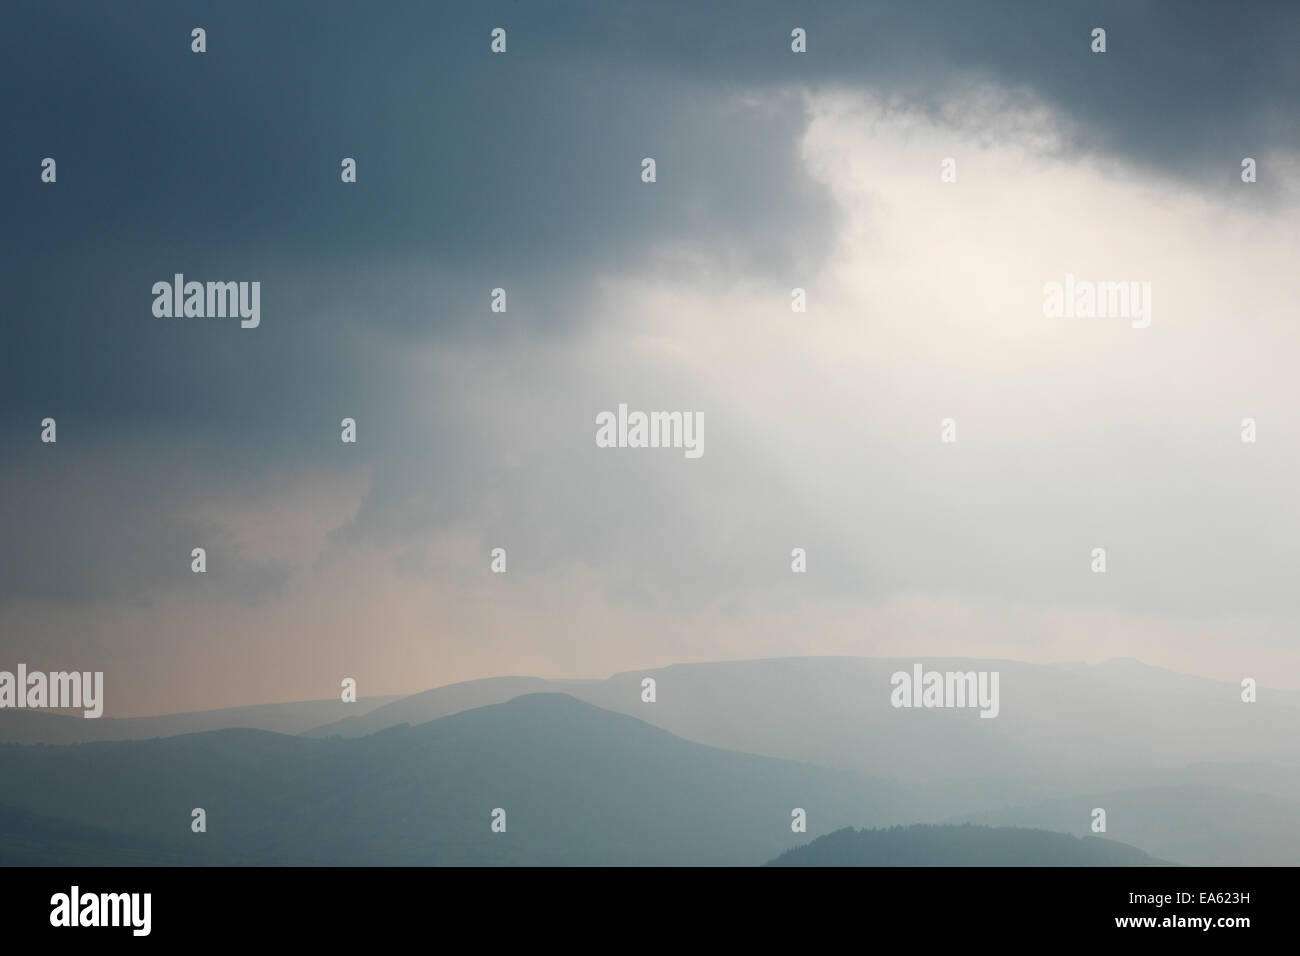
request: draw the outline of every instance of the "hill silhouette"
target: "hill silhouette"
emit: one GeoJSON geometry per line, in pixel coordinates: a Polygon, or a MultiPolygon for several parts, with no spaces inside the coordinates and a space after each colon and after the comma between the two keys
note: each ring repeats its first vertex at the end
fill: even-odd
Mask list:
{"type": "MultiPolygon", "coordinates": [[[[792,808],[806,809],[810,833],[893,821],[903,812],[901,796],[887,783],[789,761],[725,751],[686,741],[636,719],[597,708],[565,695],[538,693],[411,727],[403,725],[360,739],[315,739],[239,729],[151,740],[84,744],[67,747],[0,746],[0,802],[85,827],[128,835],[138,842],[122,849],[123,862],[135,862],[139,851],[159,846],[225,863],[338,864],[756,865],[807,838],[790,830],[792,808]],[[190,811],[197,806],[207,810],[207,833],[190,833],[190,811]],[[506,809],[507,832],[491,832],[492,810],[506,809]]],[[[80,863],[72,852],[60,863],[80,863]]]]}
{"type": "MultiPolygon", "coordinates": [[[[1270,690],[1255,705],[1242,705],[1239,687],[1121,660],[1099,665],[1038,665],[1005,660],[938,658],[911,659],[809,657],[683,664],[617,674],[605,680],[557,681],[515,677],[473,681],[432,689],[313,730],[312,735],[362,736],[403,722],[414,724],[530,692],[555,691],[649,722],[683,738],[721,748],[802,761],[907,783],[984,777],[992,780],[1037,775],[1054,777],[1113,768],[1180,768],[1191,764],[1255,762],[1300,768],[1300,693],[1270,690]],[[890,705],[891,673],[912,668],[915,659],[934,671],[998,671],[1001,675],[1001,708],[997,719],[980,719],[973,709],[896,709],[890,705]],[[657,680],[657,701],[652,706],[641,701],[641,680],[647,676],[657,680]]],[[[1010,793],[981,807],[982,793],[960,794],[951,802],[938,787],[924,812],[939,819],[961,812],[1029,801],[1027,796],[1010,793]]]]}
{"type": "Polygon", "coordinates": [[[112,740],[146,739],[233,728],[257,729],[289,734],[302,733],[325,722],[332,722],[346,716],[354,718],[400,699],[399,695],[363,699],[351,704],[335,699],[258,705],[146,717],[85,719],[81,714],[72,715],[39,710],[6,708],[0,711],[0,743],[40,744],[68,744],[112,740]]]}
{"type": "MultiPolygon", "coordinates": [[[[1280,702],[1244,706],[1229,686],[1125,661],[1046,668],[1008,662],[930,661],[932,668],[1002,667],[1002,710],[997,720],[981,720],[972,712],[896,710],[869,688],[886,685],[891,661],[856,658],[808,658],[683,665],[656,670],[658,701],[640,701],[640,671],[591,682],[512,677],[456,684],[358,711],[336,700],[125,721],[115,731],[169,732],[233,720],[299,728],[321,708],[353,715],[298,736],[239,729],[57,747],[0,746],[0,803],[44,817],[45,844],[21,852],[76,862],[87,848],[59,850],[54,820],[157,843],[147,856],[231,862],[759,863],[804,839],[788,833],[791,809],[806,808],[812,836],[840,827],[965,822],[1087,835],[1093,806],[1108,809],[1108,836],[1180,865],[1287,865],[1300,854],[1300,768],[1294,767],[1297,710],[1280,691],[1280,702]],[[1274,762],[1225,761],[1223,718],[1241,750],[1270,751],[1274,762]],[[483,842],[485,813],[501,805],[508,812],[510,839],[483,842]],[[188,813],[193,806],[208,809],[214,823],[207,834],[190,836],[188,813]],[[629,783],[647,777],[644,790],[683,819],[669,821],[629,783]],[[565,766],[584,769],[586,790],[563,779],[565,766]],[[1174,736],[1171,727],[1182,719],[1193,731],[1174,736]],[[1201,753],[1218,761],[1185,762],[1201,753]]],[[[46,727],[103,723],[34,712],[9,712],[11,729],[39,720],[46,727]]],[[[19,854],[19,842],[0,845],[0,863],[19,854]]],[[[108,836],[95,858],[118,852],[108,836]]],[[[140,860],[129,844],[120,848],[124,862],[140,860]]]]}

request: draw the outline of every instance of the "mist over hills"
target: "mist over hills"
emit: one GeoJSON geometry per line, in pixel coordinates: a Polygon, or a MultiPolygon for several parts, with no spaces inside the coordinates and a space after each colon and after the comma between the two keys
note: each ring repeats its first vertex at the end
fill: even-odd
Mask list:
{"type": "Polygon", "coordinates": [[[491,703],[519,688],[560,690],[601,707],[635,716],[685,738],[724,748],[798,760],[911,782],[969,777],[1065,774],[1114,768],[1175,768],[1203,762],[1257,762],[1300,767],[1300,694],[1262,689],[1258,704],[1242,704],[1238,687],[1120,661],[1093,668],[1033,665],[1007,661],[952,659],[787,658],[770,660],[688,664],[617,674],[603,681],[554,681],[510,677],[470,682],[411,695],[357,718],[316,728],[312,735],[361,735],[403,722],[415,724],[478,702],[491,703]],[[895,709],[890,704],[890,675],[919,661],[928,670],[1001,672],[1000,713],[995,719],[981,719],[974,710],[895,709]],[[657,701],[650,705],[641,701],[641,680],[647,676],[656,680],[657,701]]]}
{"type": "MultiPolygon", "coordinates": [[[[1235,699],[1240,690],[1239,685],[1175,671],[1147,664],[1135,658],[1113,658],[1094,665],[1078,662],[1067,662],[1051,665],[1057,668],[1085,675],[1121,688],[1148,693],[1157,691],[1163,694],[1174,694],[1221,699],[1226,695],[1235,699]]],[[[1261,700],[1293,708],[1300,708],[1300,691],[1269,688],[1261,692],[1261,700]]]]}
{"type": "Polygon", "coordinates": [[[1198,763],[1176,768],[1154,767],[1150,768],[1130,767],[1092,769],[1053,774],[999,775],[953,778],[912,786],[914,805],[922,817],[939,822],[950,819],[965,819],[966,815],[1082,794],[1114,792],[1119,790],[1204,785],[1270,795],[1300,801],[1300,769],[1259,763],[1198,763]]]}
{"type": "Polygon", "coordinates": [[[505,702],[526,694],[541,693],[568,693],[581,699],[580,692],[603,682],[598,680],[560,680],[521,676],[503,676],[447,685],[392,700],[363,712],[350,713],[339,719],[304,730],[306,736],[319,737],[337,735],[347,738],[362,737],[403,723],[415,725],[470,709],[505,702]],[[372,716],[376,711],[384,711],[379,716],[372,716]]]}
{"type": "Polygon", "coordinates": [[[914,660],[819,657],[672,665],[588,680],[499,677],[448,685],[412,695],[289,703],[140,718],[90,720],[30,710],[0,709],[0,742],[51,743],[135,739],[238,727],[321,736],[361,737],[402,723],[415,724],[530,693],[559,692],[651,723],[684,738],[716,746],[913,781],[987,777],[1064,776],[1086,770],[1176,768],[1199,763],[1255,763],[1300,767],[1300,693],[1261,689],[1259,703],[1243,706],[1235,685],[1179,674],[1129,660],[1044,666],[997,660],[917,659],[929,670],[1001,672],[1000,714],[993,720],[980,719],[973,710],[894,709],[889,702],[890,674],[911,668],[914,660]],[[641,680],[647,676],[656,679],[657,702],[641,701],[641,680]]]}
{"type": "Polygon", "coordinates": [[[250,728],[295,735],[343,716],[357,716],[402,698],[398,695],[377,697],[346,703],[339,699],[279,703],[147,717],[86,719],[82,716],[25,709],[0,709],[0,743],[49,744],[70,744],[94,741],[144,739],[232,728],[250,728]]]}
{"type": "Polygon", "coordinates": [[[959,826],[918,825],[883,829],[844,829],[820,837],[804,846],[788,851],[765,865],[774,866],[1163,866],[1170,865],[1122,843],[1095,837],[1078,838],[1067,834],[1014,827],[981,827],[968,824],[959,826]]]}
{"type": "Polygon", "coordinates": [[[229,863],[340,864],[756,865],[808,838],[790,830],[792,808],[806,809],[810,834],[895,820],[904,812],[901,793],[885,782],[782,760],[722,751],[675,737],[643,722],[557,694],[528,695],[412,727],[400,726],[360,739],[315,739],[234,729],[158,740],[84,744],[68,747],[0,746],[0,803],[166,847],[183,856],[192,849],[229,863]],[[193,807],[207,810],[207,833],[189,833],[193,807]],[[492,810],[506,809],[507,833],[491,832],[492,810]]]}
{"type": "Polygon", "coordinates": [[[1295,866],[1300,857],[1300,802],[1273,795],[1208,784],[1181,784],[1077,795],[976,814],[954,816],[953,822],[1035,827],[1084,836],[1089,833],[1093,807],[1106,810],[1106,836],[1187,865],[1218,866],[1243,865],[1295,866]]]}
{"type": "Polygon", "coordinates": [[[43,817],[32,832],[55,833],[58,819],[96,831],[76,838],[95,859],[112,853],[113,839],[139,840],[157,840],[159,858],[217,857],[226,862],[579,863],[760,863],[809,837],[789,832],[790,811],[807,809],[810,836],[844,826],[957,823],[1040,828],[1088,837],[1093,806],[1108,810],[1108,837],[1182,864],[1271,865],[1300,862],[1300,694],[1262,689],[1258,703],[1243,704],[1237,687],[1122,660],[1095,666],[927,658],[925,670],[1000,671],[999,716],[982,720],[975,709],[893,709],[888,677],[913,661],[854,658],[794,658],[670,666],[590,681],[505,677],[456,684],[401,698],[310,702],[125,720],[86,720],[30,711],[0,711],[0,728],[10,735],[59,740],[81,729],[158,737],[60,746],[0,746],[0,805],[43,817]],[[508,839],[491,841],[486,814],[498,805],[508,810],[508,839]],[[207,834],[190,838],[187,812],[201,805],[214,821],[207,834]],[[645,676],[656,680],[656,701],[640,698],[645,676]],[[191,725],[202,733],[168,733],[191,725]]]}

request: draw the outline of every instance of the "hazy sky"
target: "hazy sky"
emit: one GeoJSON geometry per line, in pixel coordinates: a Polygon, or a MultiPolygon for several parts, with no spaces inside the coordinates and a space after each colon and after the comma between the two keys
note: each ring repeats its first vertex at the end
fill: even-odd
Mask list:
{"type": "Polygon", "coordinates": [[[0,44],[7,134],[0,160],[5,308],[0,378],[0,668],[105,670],[109,716],[334,696],[350,676],[364,697],[492,675],[591,676],[679,661],[817,654],[998,656],[1040,662],[1129,656],[1185,672],[1300,689],[1300,424],[1298,7],[1286,4],[549,2],[342,4],[51,4],[13,9],[0,44]],[[704,413],[705,454],[595,447],[595,415],[618,407],[704,413]],[[261,281],[261,323],[153,316],[151,286],[180,272],[190,280],[261,281]],[[1066,278],[1152,283],[1151,321],[1044,317],[1043,285],[1066,278]],[[357,419],[358,444],[340,442],[341,418],[357,419]],[[357,159],[358,182],[340,183],[341,158],[357,159]],[[489,311],[492,288],[507,289],[508,313],[489,311]],[[790,52],[792,28],[807,29],[808,53],[790,52]],[[791,573],[793,547],[807,548],[808,573],[791,573]],[[494,547],[507,549],[508,573],[489,572],[494,547]],[[190,549],[202,546],[209,572],[190,573],[190,549]],[[207,53],[190,52],[192,27],[207,29],[207,53]],[[491,54],[489,32],[507,29],[507,53],[491,54]],[[57,444],[39,441],[44,417],[57,419],[57,444]],[[1107,53],[1090,52],[1092,28],[1107,29],[1107,53]],[[1241,182],[1242,157],[1257,160],[1258,183],[1241,182]],[[791,312],[791,288],[807,289],[807,313],[791,312]],[[1107,574],[1090,571],[1094,547],[1107,549],[1107,574]],[[39,180],[45,156],[57,159],[57,183],[39,180]],[[640,181],[645,156],[657,160],[657,183],[640,181]],[[957,442],[939,442],[942,419],[956,421],[957,442]],[[1241,442],[1242,419],[1257,420],[1257,442],[1241,442]],[[952,157],[958,181],[940,182],[940,161],[952,157]]]}

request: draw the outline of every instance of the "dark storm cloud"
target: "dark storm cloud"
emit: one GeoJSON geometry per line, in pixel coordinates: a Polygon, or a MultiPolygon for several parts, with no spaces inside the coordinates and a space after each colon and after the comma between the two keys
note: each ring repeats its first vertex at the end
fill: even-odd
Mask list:
{"type": "MultiPolygon", "coordinates": [[[[490,288],[509,287],[516,308],[497,328],[528,336],[577,334],[587,321],[571,305],[593,275],[641,266],[654,243],[687,238],[723,256],[735,276],[804,274],[830,251],[836,218],[826,193],[806,177],[796,153],[805,121],[797,98],[772,96],[777,87],[859,84],[938,109],[978,74],[1033,92],[1063,112],[1076,148],[1116,154],[1211,184],[1235,182],[1240,157],[1295,144],[1299,7],[1113,3],[1109,4],[715,4],[609,3],[395,4],[362,18],[347,4],[35,5],[14,10],[3,48],[11,122],[3,162],[5,220],[12,247],[3,268],[11,320],[5,326],[4,431],[11,435],[54,401],[77,413],[199,425],[216,418],[248,420],[258,407],[279,409],[286,432],[303,433],[292,406],[322,383],[345,393],[372,375],[343,344],[353,335],[384,331],[415,339],[474,339],[490,288]],[[150,317],[148,287],[180,270],[192,278],[262,280],[270,319],[257,333],[150,317]],[[394,289],[382,264],[428,263],[427,281],[394,289]],[[661,179],[654,190],[636,188],[641,156],[657,158],[661,179]],[[792,23],[809,29],[811,54],[791,57],[787,38],[792,23]],[[762,87],[775,109],[746,112],[734,97],[762,87]],[[59,160],[60,181],[53,189],[38,182],[38,161],[47,154],[59,160]],[[341,156],[358,158],[361,182],[346,189],[337,180],[341,156]],[[510,29],[510,53],[488,53],[488,31],[497,24],[510,29]],[[1109,53],[1088,52],[1088,31],[1097,24],[1109,29],[1109,53]],[[187,35],[196,23],[208,30],[209,53],[191,54],[187,35]]],[[[1264,203],[1277,181],[1265,171],[1250,200],[1264,203]]]]}
{"type": "Polygon", "coordinates": [[[302,432],[291,407],[320,381],[343,393],[374,371],[361,366],[349,338],[379,331],[416,339],[457,340],[479,336],[490,290],[502,285],[512,292],[512,313],[494,327],[529,336],[572,335],[583,322],[569,306],[599,272],[637,266],[654,243],[688,236],[732,253],[736,269],[765,274],[814,264],[829,248],[833,215],[828,197],[807,179],[797,159],[802,107],[789,98],[774,115],[746,113],[637,62],[616,68],[580,48],[558,57],[530,50],[529,32],[565,29],[525,9],[513,52],[493,59],[487,49],[489,14],[435,5],[406,6],[357,28],[351,8],[272,4],[182,12],[166,7],[34,9],[10,34],[6,56],[16,119],[2,174],[17,187],[4,198],[15,249],[3,268],[14,321],[6,330],[5,428],[12,431],[55,400],[80,414],[202,425],[219,418],[248,420],[259,407],[278,409],[287,430],[302,432]],[[263,282],[265,325],[242,335],[219,323],[154,320],[150,285],[176,272],[197,280],[256,279],[263,282]],[[655,191],[639,189],[640,159],[654,154],[662,171],[655,191]],[[33,173],[46,154],[59,162],[58,185],[46,188],[33,173]],[[355,188],[339,184],[339,160],[355,156],[361,173],[355,188]],[[200,22],[208,29],[209,53],[189,52],[189,28],[200,22]],[[395,262],[413,265],[395,287],[388,270],[395,262]]]}
{"type": "MultiPolygon", "coordinates": [[[[1208,190],[1235,182],[1241,156],[1295,146],[1297,8],[1203,4],[524,2],[520,3],[288,4],[42,4],[11,9],[1,49],[7,122],[0,204],[7,239],[0,428],[13,474],[35,468],[40,418],[59,418],[61,461],[120,476],[145,463],[108,465],[78,449],[79,436],[152,435],[162,455],[182,435],[208,451],[172,466],[171,510],[159,511],[157,495],[128,484],[116,495],[51,479],[49,486],[5,480],[3,596],[141,599],[162,573],[190,573],[174,555],[203,531],[175,516],[222,475],[251,480],[273,460],[335,467],[341,415],[358,417],[376,486],[337,544],[437,530],[493,494],[509,504],[483,522],[486,534],[519,542],[540,561],[644,561],[646,576],[707,591],[758,546],[740,513],[708,526],[719,553],[679,552],[750,472],[739,449],[708,459],[710,499],[651,525],[623,526],[620,499],[599,497],[612,481],[633,501],[655,500],[661,475],[603,459],[574,481],[554,462],[525,460],[535,471],[500,471],[493,439],[455,417],[477,397],[461,383],[423,381],[416,348],[444,343],[525,347],[578,337],[601,318],[583,307],[593,277],[642,269],[655,246],[688,239],[726,264],[728,276],[778,282],[812,271],[833,249],[837,217],[826,191],[808,178],[797,153],[805,123],[798,87],[861,86],[935,111],[980,77],[1035,95],[1060,112],[1070,149],[1116,155],[1208,190]],[[252,332],[229,320],[155,319],[149,287],[179,271],[196,280],[261,280],[263,325],[252,332]],[[485,332],[489,289],[507,287],[511,310],[485,332]],[[341,157],[357,158],[360,182],[346,188],[338,180],[341,157]],[[487,33],[506,26],[511,52],[492,57],[487,33]],[[789,54],[792,26],[809,30],[809,55],[789,54]],[[638,183],[641,157],[660,163],[653,191],[638,183]],[[1108,29],[1109,53],[1088,53],[1091,27],[1108,29]],[[114,516],[89,547],[83,531],[107,508],[114,516]],[[38,182],[43,156],[58,159],[58,185],[38,182]],[[190,27],[208,30],[208,53],[189,52],[190,27]],[[750,91],[762,93],[762,110],[738,105],[750,91]]],[[[228,541],[228,596],[259,601],[283,584],[288,570],[241,561],[228,541]]],[[[773,484],[767,529],[808,527],[773,484]]],[[[865,578],[847,553],[820,581],[847,589],[865,578]]],[[[597,389],[571,401],[573,420],[588,420],[597,389]]],[[[705,407],[709,398],[676,384],[680,407],[705,407]]],[[[1266,172],[1250,201],[1264,203],[1276,187],[1266,172]]],[[[883,567],[867,588],[893,587],[883,567]]],[[[836,528],[816,531],[828,551],[836,528]]]]}

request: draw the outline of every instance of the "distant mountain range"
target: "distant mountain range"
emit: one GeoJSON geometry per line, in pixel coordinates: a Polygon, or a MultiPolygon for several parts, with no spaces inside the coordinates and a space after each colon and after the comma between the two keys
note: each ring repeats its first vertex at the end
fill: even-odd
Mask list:
{"type": "Polygon", "coordinates": [[[1242,704],[1237,687],[1123,661],[1046,667],[1006,661],[925,659],[926,670],[1000,671],[1000,714],[988,721],[972,710],[892,708],[889,677],[914,661],[853,658],[798,658],[680,665],[588,681],[506,677],[456,684],[405,697],[358,702],[317,701],[148,718],[86,720],[31,711],[0,710],[0,738],[47,746],[0,745],[0,826],[26,812],[45,843],[6,839],[0,860],[43,854],[75,860],[77,853],[137,860],[141,846],[162,859],[318,863],[760,863],[815,836],[840,828],[949,823],[1038,828],[1089,838],[1092,808],[1107,810],[1107,837],[1181,864],[1275,865],[1300,863],[1300,693],[1261,689],[1258,703],[1242,704]],[[189,810],[208,810],[208,834],[189,833],[189,810]],[[792,833],[789,814],[796,806],[808,812],[808,833],[792,833]],[[57,845],[59,821],[77,827],[74,849],[57,845]],[[491,834],[489,812],[506,809],[508,833],[491,834]],[[135,738],[70,744],[85,733],[135,738]],[[656,680],[656,701],[642,702],[642,679],[656,680]]]}
{"type": "Polygon", "coordinates": [[[401,726],[361,739],[314,739],[235,729],[155,740],[85,744],[68,747],[0,746],[0,805],[71,822],[68,854],[90,843],[100,857],[152,846],[193,862],[336,864],[756,865],[809,838],[791,830],[792,809],[805,809],[810,834],[895,819],[904,811],[897,787],[849,773],[717,749],[686,741],[627,716],[604,711],[563,694],[528,695],[413,727],[401,726]],[[191,809],[206,809],[207,833],[190,833],[191,809]],[[506,810],[506,833],[491,832],[492,812],[506,810]]]}
{"type": "Polygon", "coordinates": [[[398,700],[401,696],[385,696],[345,703],[339,699],[270,704],[150,717],[124,718],[88,718],[28,709],[0,709],[0,743],[27,743],[68,744],[106,740],[146,739],[230,728],[252,728],[288,734],[299,734],[325,723],[341,719],[344,715],[354,717],[398,700]]]}
{"type": "Polygon", "coordinates": [[[724,748],[798,760],[905,781],[1039,774],[1055,775],[1116,768],[1176,768],[1204,762],[1258,762],[1300,768],[1300,692],[1261,690],[1259,703],[1243,704],[1237,686],[1181,675],[1129,661],[1115,661],[1095,667],[1075,665],[1041,666],[1001,660],[939,659],[791,658],[679,665],[619,674],[602,681],[546,681],[535,678],[496,678],[435,688],[310,731],[311,735],[361,736],[400,723],[416,724],[470,707],[503,701],[523,693],[557,691],[652,723],[684,738],[724,748]],[[889,705],[890,675],[919,661],[928,669],[944,671],[1000,671],[1001,711],[995,720],[980,719],[974,710],[898,710],[889,705]],[[654,678],[658,697],[653,705],[641,701],[641,680],[654,678]]]}
{"type": "Polygon", "coordinates": [[[675,665],[618,674],[603,680],[550,680],[531,677],[500,677],[448,685],[412,695],[363,699],[354,703],[326,700],[227,709],[156,717],[89,720],[29,710],[0,709],[0,742],[51,743],[138,739],[237,727],[324,736],[361,737],[405,722],[413,725],[531,693],[559,692],[652,723],[682,737],[715,746],[911,781],[1000,776],[1055,775],[1119,768],[1178,768],[1199,763],[1257,763],[1300,768],[1300,692],[1260,689],[1258,704],[1242,704],[1239,687],[1119,659],[1099,665],[1037,665],[985,659],[888,659],[819,657],[675,665]],[[890,675],[918,661],[928,669],[1001,672],[1001,711],[995,720],[980,720],[973,710],[899,710],[889,706],[890,675]],[[641,680],[654,678],[658,697],[653,705],[641,701],[641,680]]]}

